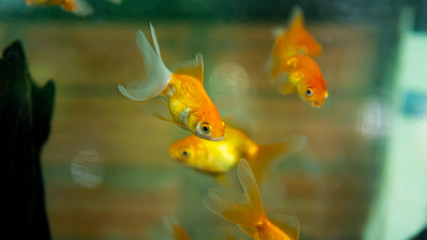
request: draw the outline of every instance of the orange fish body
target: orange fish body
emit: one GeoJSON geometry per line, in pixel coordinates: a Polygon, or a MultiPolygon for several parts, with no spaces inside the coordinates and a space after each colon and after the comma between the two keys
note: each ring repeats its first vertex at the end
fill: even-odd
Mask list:
{"type": "Polygon", "coordinates": [[[216,190],[210,190],[208,196],[202,199],[206,207],[216,214],[229,221],[236,224],[250,237],[257,240],[298,240],[300,232],[299,222],[297,218],[283,215],[277,213],[273,216],[267,217],[261,198],[255,177],[251,170],[249,163],[246,160],[242,159],[238,162],[237,173],[239,181],[244,190],[243,200],[241,198],[232,199],[221,192],[216,190]]]}
{"type": "Polygon", "coordinates": [[[278,90],[283,94],[289,94],[297,91],[298,95],[304,100],[308,101],[313,107],[321,107],[328,95],[327,88],[327,84],[317,63],[310,58],[317,55],[322,52],[322,47],[309,33],[304,27],[304,21],[302,11],[298,8],[294,8],[293,15],[289,30],[277,36],[273,49],[271,71],[271,79],[275,79],[282,73],[288,73],[288,78],[285,82],[278,90]]]}
{"type": "Polygon", "coordinates": [[[282,72],[288,73],[288,77],[287,82],[277,89],[283,94],[288,94],[296,91],[300,97],[302,99],[309,102],[312,106],[317,107],[321,107],[325,101],[328,96],[327,83],[322,74],[320,69],[316,63],[313,59],[307,56],[303,55],[293,55],[295,56],[288,57],[282,64],[279,69],[282,72]]]}
{"type": "Polygon", "coordinates": [[[76,15],[83,17],[89,15],[93,13],[93,8],[88,4],[86,0],[25,0],[26,4],[30,6],[59,6],[65,11],[74,13],[76,15]]]}
{"type": "Polygon", "coordinates": [[[274,44],[272,58],[273,58],[273,62],[271,70],[271,75],[272,79],[276,78],[281,72],[278,69],[284,60],[289,57],[296,54],[301,54],[309,56],[315,56],[319,55],[322,51],[322,47],[311,35],[304,27],[304,19],[303,14],[301,8],[295,7],[293,11],[291,20],[290,25],[287,31],[283,31],[275,37],[276,39],[274,44]]]}
{"type": "Polygon", "coordinates": [[[248,159],[255,173],[256,178],[259,182],[262,180],[265,170],[271,161],[279,156],[283,156],[299,149],[305,144],[305,138],[301,137],[291,137],[285,141],[266,145],[259,144],[251,139],[246,133],[230,126],[226,125],[225,135],[223,141],[213,142],[204,140],[190,135],[172,143],[168,149],[170,157],[177,162],[206,174],[219,175],[226,173],[236,165],[239,159],[244,158],[248,159]]]}
{"type": "Polygon", "coordinates": [[[224,136],[224,124],[218,110],[209,97],[203,86],[203,57],[200,53],[196,55],[195,59],[177,65],[173,73],[166,68],[162,60],[154,29],[150,23],[152,37],[156,51],[154,51],[144,34],[138,30],[137,39],[137,45],[140,52],[144,59],[144,64],[147,77],[142,81],[131,82],[126,88],[121,85],[118,86],[121,93],[132,100],[141,101],[153,100],[161,103],[165,103],[167,110],[166,112],[161,112],[162,106],[157,106],[153,111],[147,110],[151,114],[160,119],[172,122],[201,138],[212,141],[216,141],[221,140],[224,136]]]}

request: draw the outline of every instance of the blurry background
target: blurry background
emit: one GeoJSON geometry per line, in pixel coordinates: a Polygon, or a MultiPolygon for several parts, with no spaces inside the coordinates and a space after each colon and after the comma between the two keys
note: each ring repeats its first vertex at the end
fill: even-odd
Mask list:
{"type": "Polygon", "coordinates": [[[135,45],[136,31],[140,29],[148,34],[150,20],[154,25],[166,66],[193,58],[197,52],[203,53],[205,62],[205,87],[223,114],[237,108],[243,126],[251,126],[252,138],[262,143],[273,142],[292,134],[305,134],[309,142],[303,151],[278,161],[277,178],[263,184],[277,187],[277,194],[263,194],[264,202],[289,214],[298,216],[302,225],[302,239],[408,239],[427,225],[425,138],[427,134],[425,115],[427,111],[425,72],[426,66],[425,51],[427,22],[426,1],[341,1],[281,1],[277,0],[223,1],[214,0],[144,1],[125,0],[118,6],[102,0],[90,1],[96,13],[81,19],[57,8],[26,7],[24,0],[0,0],[0,45],[2,49],[15,39],[22,39],[33,77],[42,85],[50,78],[56,79],[57,93],[51,134],[42,155],[48,214],[53,239],[167,239],[161,224],[162,216],[176,216],[194,239],[213,239],[224,236],[228,232],[238,235],[239,229],[210,212],[202,205],[200,199],[214,183],[210,178],[176,164],[168,158],[166,150],[171,142],[189,134],[175,125],[152,118],[143,112],[140,103],[129,100],[119,93],[116,86],[144,76],[142,59],[135,45]],[[301,101],[296,94],[285,96],[278,94],[269,82],[265,67],[274,42],[272,31],[279,26],[286,26],[293,5],[301,6],[306,17],[306,28],[323,46],[323,54],[315,58],[328,82],[329,98],[321,109],[316,109],[301,101]],[[215,77],[217,72],[224,68],[233,73],[230,81],[215,77]],[[393,202],[394,196],[405,196],[409,188],[415,193],[393,202]],[[407,205],[412,211],[397,211],[407,205]],[[416,81],[408,86],[408,79],[416,81]]]}

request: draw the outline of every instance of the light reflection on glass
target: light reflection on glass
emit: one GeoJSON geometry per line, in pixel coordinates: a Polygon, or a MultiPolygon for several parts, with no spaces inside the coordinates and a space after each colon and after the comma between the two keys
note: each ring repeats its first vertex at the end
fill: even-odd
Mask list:
{"type": "Polygon", "coordinates": [[[102,179],[102,162],[97,152],[90,150],[85,150],[80,152],[72,159],[70,168],[72,177],[75,182],[79,185],[85,188],[95,188],[101,183],[102,179]]]}

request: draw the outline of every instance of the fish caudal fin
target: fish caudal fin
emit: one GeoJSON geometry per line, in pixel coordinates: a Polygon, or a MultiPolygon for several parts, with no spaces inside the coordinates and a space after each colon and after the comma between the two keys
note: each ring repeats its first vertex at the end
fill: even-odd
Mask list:
{"type": "Polygon", "coordinates": [[[179,224],[175,218],[171,217],[164,217],[163,220],[163,224],[166,230],[171,237],[175,240],[190,240],[190,238],[184,228],[179,224]]]}
{"type": "Polygon", "coordinates": [[[258,152],[255,158],[250,162],[253,172],[258,183],[261,182],[268,167],[274,159],[276,159],[280,157],[284,157],[294,152],[300,151],[307,143],[306,137],[298,135],[288,137],[281,142],[263,145],[260,144],[258,152]]]}
{"type": "Polygon", "coordinates": [[[301,27],[305,26],[304,25],[304,17],[302,9],[298,6],[295,6],[292,10],[290,18],[290,28],[301,27]]]}
{"type": "Polygon", "coordinates": [[[245,196],[242,201],[236,200],[240,198],[227,196],[219,190],[210,190],[208,196],[204,197],[203,201],[206,207],[218,215],[240,226],[242,230],[250,236],[254,233],[255,229],[266,217],[256,181],[249,164],[246,160],[242,159],[238,162],[237,171],[237,176],[245,192],[245,196]]]}
{"type": "Polygon", "coordinates": [[[125,96],[133,100],[140,101],[144,101],[155,97],[161,94],[166,88],[170,80],[171,76],[171,72],[166,67],[163,62],[160,56],[160,52],[155,33],[155,32],[153,27],[150,22],[150,26],[153,40],[156,51],[155,52],[148,40],[142,31],[138,31],[136,41],[137,46],[144,60],[144,67],[146,74],[146,78],[141,81],[135,81],[128,84],[126,88],[121,85],[118,85],[120,92],[125,96]]]}
{"type": "Polygon", "coordinates": [[[68,1],[64,1],[66,2],[62,5],[62,9],[63,9],[66,11],[71,12],[76,15],[80,17],[85,17],[89,15],[93,14],[94,10],[86,0],[70,0],[68,1]]]}

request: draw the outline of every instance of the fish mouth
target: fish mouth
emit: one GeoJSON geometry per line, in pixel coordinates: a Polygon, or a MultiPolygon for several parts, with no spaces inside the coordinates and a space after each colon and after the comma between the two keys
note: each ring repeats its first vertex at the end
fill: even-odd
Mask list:
{"type": "Polygon", "coordinates": [[[315,101],[311,103],[312,106],[317,108],[321,108],[323,103],[316,101],[315,101]]]}

